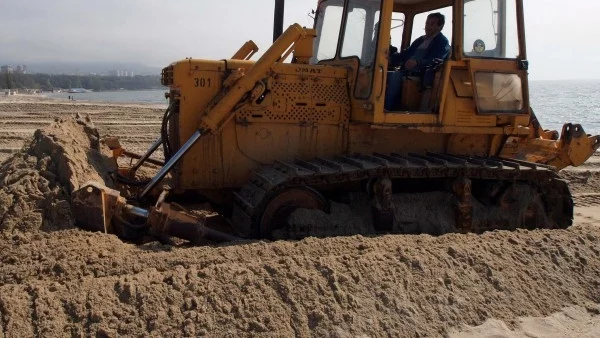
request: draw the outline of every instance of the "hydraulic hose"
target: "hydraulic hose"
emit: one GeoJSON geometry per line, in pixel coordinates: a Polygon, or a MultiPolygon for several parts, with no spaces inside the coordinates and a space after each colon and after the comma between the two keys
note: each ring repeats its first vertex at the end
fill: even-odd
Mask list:
{"type": "Polygon", "coordinates": [[[175,101],[170,103],[163,116],[161,127],[161,137],[163,141],[163,147],[164,159],[165,163],[170,159],[172,155],[172,151],[170,143],[168,130],[169,123],[169,119],[171,118],[173,110],[171,109],[175,106],[175,101]]]}

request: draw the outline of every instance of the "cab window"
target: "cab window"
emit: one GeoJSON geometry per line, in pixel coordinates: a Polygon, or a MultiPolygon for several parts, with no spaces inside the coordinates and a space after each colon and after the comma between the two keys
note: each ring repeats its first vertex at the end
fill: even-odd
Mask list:
{"type": "Polygon", "coordinates": [[[515,0],[465,0],[464,7],[464,55],[471,57],[513,59],[517,58],[519,54],[516,5],[515,0]]]}
{"type": "Polygon", "coordinates": [[[322,60],[328,60],[333,59],[336,55],[337,44],[340,32],[343,13],[344,0],[331,0],[320,4],[318,19],[315,25],[315,27],[319,33],[318,37],[315,41],[315,55],[311,63],[315,64],[322,60]]]}
{"type": "Polygon", "coordinates": [[[359,58],[361,65],[370,66],[374,61],[375,51],[378,33],[381,1],[357,1],[349,0],[347,19],[342,43],[341,58],[355,56],[359,58]]]}
{"type": "Polygon", "coordinates": [[[402,37],[404,29],[405,18],[405,14],[403,13],[394,12],[392,15],[391,32],[391,39],[390,43],[392,47],[401,48],[402,44],[402,37]]]}
{"type": "Polygon", "coordinates": [[[419,13],[414,17],[412,34],[411,35],[411,40],[413,41],[425,34],[424,29],[425,25],[428,15],[434,13],[439,12],[445,16],[445,24],[441,32],[451,43],[452,39],[452,16],[453,12],[451,6],[442,8],[427,12],[419,13]]]}
{"type": "Polygon", "coordinates": [[[373,74],[379,31],[379,25],[381,9],[381,0],[348,0],[348,8],[346,16],[346,22],[343,34],[340,54],[341,58],[346,58],[357,57],[360,65],[358,79],[356,83],[354,95],[358,98],[367,98],[371,95],[372,87],[373,74]]]}

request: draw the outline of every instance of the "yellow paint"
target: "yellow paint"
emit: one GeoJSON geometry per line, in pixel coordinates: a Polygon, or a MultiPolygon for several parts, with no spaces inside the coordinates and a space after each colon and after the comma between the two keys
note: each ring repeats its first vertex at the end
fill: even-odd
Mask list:
{"type": "MultiPolygon", "coordinates": [[[[514,60],[470,59],[459,54],[444,64],[437,79],[433,100],[436,109],[429,113],[411,111],[389,113],[383,109],[392,10],[403,7],[390,1],[384,1],[380,26],[384,33],[380,34],[374,69],[369,70],[360,65],[356,58],[336,59],[314,65],[306,64],[313,54],[312,43],[316,31],[293,25],[256,61],[243,60],[257,49],[253,44],[247,44],[235,54],[236,59],[214,61],[187,59],[172,64],[163,75],[163,82],[169,84],[172,100],[180,100],[174,137],[182,145],[198,128],[205,133],[173,172],[178,190],[196,189],[217,192],[222,189],[236,189],[246,183],[251,171],[274,162],[358,153],[414,153],[437,152],[461,155],[499,156],[555,165],[559,168],[583,163],[598,147],[599,138],[580,135],[569,141],[548,139],[549,132],[535,133],[529,123],[530,116],[527,75],[514,60]],[[518,75],[522,80],[524,109],[520,114],[482,114],[476,103],[477,91],[474,81],[476,72],[493,72],[518,75]],[[296,57],[293,63],[282,62],[291,52],[296,57]],[[370,89],[370,93],[357,91],[356,87],[370,89]]],[[[451,1],[430,1],[405,7],[414,11],[448,5],[451,1]]],[[[461,20],[456,20],[454,30],[460,30],[461,20]]],[[[455,52],[463,49],[454,45],[455,52]]],[[[454,15],[462,13],[457,8],[454,15]]]]}

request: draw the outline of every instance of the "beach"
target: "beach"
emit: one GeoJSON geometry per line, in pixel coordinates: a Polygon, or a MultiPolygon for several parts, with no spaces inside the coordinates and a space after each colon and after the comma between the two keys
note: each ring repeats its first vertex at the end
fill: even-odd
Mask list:
{"type": "MultiPolygon", "coordinates": [[[[140,245],[123,242],[114,235],[82,231],[61,217],[65,193],[54,187],[43,187],[38,183],[54,174],[41,154],[47,151],[38,140],[45,136],[74,137],[63,145],[69,151],[71,144],[82,140],[75,135],[77,125],[66,124],[74,133],[55,124],[51,133],[36,133],[59,119],[90,118],[101,137],[117,136],[126,149],[141,154],[158,138],[164,106],[148,104],[100,103],[51,99],[37,95],[0,96],[0,163],[7,174],[0,173],[0,204],[0,255],[0,338],[34,336],[201,336],[218,337],[291,336],[362,337],[592,337],[600,335],[600,154],[596,154],[580,167],[564,169],[559,175],[568,182],[575,201],[575,224],[566,230],[496,231],[483,234],[352,236],[321,239],[309,238],[298,241],[250,241],[196,247],[166,245],[154,241],[140,245]],[[42,212],[40,217],[27,218],[40,210],[11,208],[12,215],[23,217],[2,228],[7,203],[34,195],[44,205],[54,203],[46,196],[56,196],[52,215],[42,212]]],[[[73,145],[72,159],[85,159],[73,145]]],[[[80,172],[78,184],[92,176],[80,172]]]]}
{"type": "Polygon", "coordinates": [[[116,104],[81,101],[70,101],[66,99],[55,99],[47,98],[42,95],[14,95],[8,96],[0,95],[0,163],[8,158],[11,154],[19,151],[31,138],[35,130],[48,124],[56,118],[67,117],[75,114],[88,115],[104,134],[118,137],[134,152],[143,152],[157,139],[164,110],[163,105],[153,104],[140,104],[120,103],[116,104]]]}

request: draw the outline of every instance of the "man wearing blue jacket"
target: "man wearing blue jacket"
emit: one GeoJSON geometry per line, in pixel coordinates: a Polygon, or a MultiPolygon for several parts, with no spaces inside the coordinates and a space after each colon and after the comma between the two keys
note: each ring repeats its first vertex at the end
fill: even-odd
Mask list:
{"type": "MultiPolygon", "coordinates": [[[[409,48],[399,53],[391,53],[390,58],[390,64],[394,67],[401,67],[401,72],[393,77],[392,81],[398,81],[397,78],[407,76],[422,76],[422,88],[432,87],[434,73],[431,68],[435,63],[448,58],[450,50],[449,41],[441,32],[445,23],[445,18],[443,14],[436,12],[428,15],[425,26],[425,35],[420,37],[413,42],[409,48]]],[[[390,95],[386,100],[386,109],[391,110],[396,110],[393,106],[397,106],[397,100],[400,96],[401,90],[401,83],[396,83],[389,85],[386,95],[390,95]]],[[[387,84],[391,84],[390,80],[387,84]]]]}

